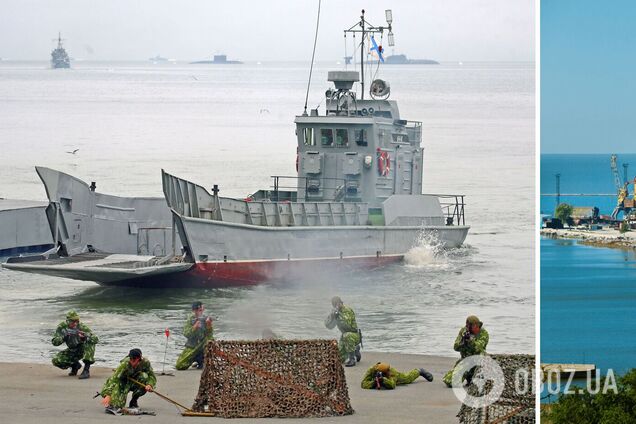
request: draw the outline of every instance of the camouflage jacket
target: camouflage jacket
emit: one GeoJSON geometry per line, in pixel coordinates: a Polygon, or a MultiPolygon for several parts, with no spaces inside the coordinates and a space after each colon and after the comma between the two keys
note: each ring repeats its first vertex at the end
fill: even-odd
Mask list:
{"type": "Polygon", "coordinates": [[[118,390],[123,387],[128,383],[132,384],[136,386],[136,384],[129,381],[128,377],[132,378],[146,384],[152,385],[153,389],[156,385],[156,375],[155,375],[149,360],[143,357],[137,367],[133,368],[130,363],[130,359],[127,355],[121,362],[111,377],[107,379],[102,388],[100,394],[104,397],[108,395],[112,395],[115,390],[118,390]]]}
{"type": "Polygon", "coordinates": [[[184,335],[187,339],[185,346],[191,348],[195,347],[205,340],[209,340],[213,339],[213,328],[208,328],[204,325],[200,326],[197,330],[193,329],[193,326],[197,319],[195,314],[191,313],[186,321],[184,325],[183,332],[184,335]]]}
{"type": "Polygon", "coordinates": [[[82,341],[78,336],[73,334],[73,331],[69,327],[67,321],[62,321],[57,327],[52,339],[52,343],[54,346],[58,346],[66,342],[67,346],[70,348],[74,348],[83,343],[89,342],[95,345],[98,341],[98,337],[94,335],[88,326],[80,322],[76,328],[76,329],[85,333],[86,339],[82,341]],[[64,336],[70,332],[71,333],[65,342],[64,336]]]}
{"type": "Polygon", "coordinates": [[[333,329],[336,325],[341,333],[353,332],[358,333],[358,328],[354,311],[349,307],[344,305],[337,311],[332,311],[330,315],[325,319],[325,326],[329,329],[333,329]]]}
{"type": "Polygon", "coordinates": [[[474,355],[486,353],[486,349],[489,339],[489,335],[485,328],[481,328],[480,333],[476,335],[472,335],[464,342],[464,335],[467,331],[466,327],[462,327],[459,332],[454,344],[454,350],[460,352],[462,358],[474,355]]]}

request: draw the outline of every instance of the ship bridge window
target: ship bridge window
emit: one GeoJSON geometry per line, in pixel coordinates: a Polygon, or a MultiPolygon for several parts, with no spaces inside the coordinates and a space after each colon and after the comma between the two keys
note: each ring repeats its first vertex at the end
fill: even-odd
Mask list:
{"type": "Polygon", "coordinates": [[[348,135],[348,130],[346,129],[336,129],[336,147],[347,147],[349,146],[348,135]]]}
{"type": "Polygon", "coordinates": [[[367,134],[367,130],[365,129],[358,129],[354,130],[354,137],[357,145],[360,146],[366,146],[368,145],[367,134]]]}
{"type": "Polygon", "coordinates": [[[408,143],[409,141],[408,135],[404,134],[392,134],[393,141],[399,143],[408,143]]]}
{"type": "Polygon", "coordinates": [[[332,147],[333,145],[333,130],[331,129],[321,129],[321,145],[324,147],[332,147]]]}
{"type": "Polygon", "coordinates": [[[304,145],[309,146],[315,146],[316,143],[314,135],[314,129],[312,128],[304,128],[303,131],[303,135],[304,145]]]}

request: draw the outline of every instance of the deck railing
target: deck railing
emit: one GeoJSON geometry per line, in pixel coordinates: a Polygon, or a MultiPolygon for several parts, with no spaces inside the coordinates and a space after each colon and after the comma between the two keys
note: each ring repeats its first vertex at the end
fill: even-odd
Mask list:
{"type": "Polygon", "coordinates": [[[277,176],[272,176],[273,182],[270,200],[275,201],[285,200],[286,196],[280,194],[289,191],[295,191],[304,184],[305,200],[314,200],[319,198],[322,201],[347,202],[356,201],[360,201],[360,196],[357,192],[354,194],[348,192],[346,186],[346,180],[341,178],[335,178],[319,177],[315,178],[311,177],[277,176]],[[312,183],[318,182],[317,186],[312,183]],[[297,184],[300,179],[301,183],[297,184]]]}
{"type": "Polygon", "coordinates": [[[465,225],[465,208],[464,195],[440,194],[432,194],[439,198],[446,225],[465,225]]]}

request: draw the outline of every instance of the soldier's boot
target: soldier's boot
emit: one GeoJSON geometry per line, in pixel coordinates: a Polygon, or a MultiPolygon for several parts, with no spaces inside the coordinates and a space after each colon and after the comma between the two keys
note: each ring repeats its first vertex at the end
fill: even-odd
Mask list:
{"type": "Polygon", "coordinates": [[[419,371],[420,376],[421,376],[427,380],[427,381],[432,382],[434,378],[432,374],[423,368],[420,368],[419,371]]]}
{"type": "Polygon", "coordinates": [[[78,378],[79,379],[86,379],[90,378],[90,363],[85,362],[84,365],[82,372],[78,378]]]}
{"type": "Polygon", "coordinates": [[[81,367],[81,364],[78,362],[76,362],[71,365],[71,369],[68,375],[71,376],[76,376],[78,372],[81,367]]]}
{"type": "Polygon", "coordinates": [[[129,408],[137,408],[139,407],[138,403],[139,395],[133,395],[129,403],[129,408]]]}
{"type": "Polygon", "coordinates": [[[356,346],[355,355],[356,361],[358,362],[360,361],[362,356],[361,353],[360,349],[360,345],[358,345],[356,346]]]}
{"type": "Polygon", "coordinates": [[[347,367],[352,367],[356,365],[356,358],[355,353],[349,353],[346,362],[343,364],[347,367]]]}
{"type": "Polygon", "coordinates": [[[198,355],[194,359],[197,364],[197,369],[202,369],[204,365],[204,356],[203,352],[198,355]]]}

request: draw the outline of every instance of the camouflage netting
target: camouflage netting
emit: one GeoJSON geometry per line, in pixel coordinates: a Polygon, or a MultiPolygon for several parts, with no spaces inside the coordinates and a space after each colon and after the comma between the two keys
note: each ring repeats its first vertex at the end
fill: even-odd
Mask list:
{"type": "Polygon", "coordinates": [[[206,347],[204,371],[201,376],[199,391],[193,406],[193,411],[210,413],[224,418],[249,417],[318,417],[348,415],[354,412],[350,404],[344,371],[340,361],[336,340],[274,340],[252,341],[209,341],[206,347]]]}
{"type": "MultiPolygon", "coordinates": [[[[535,391],[533,390],[535,369],[535,355],[511,355],[495,354],[490,356],[501,367],[504,377],[504,388],[501,396],[497,401],[486,407],[474,408],[463,404],[458,415],[459,422],[463,424],[527,424],[536,422],[535,411],[535,391]]],[[[494,382],[489,380],[483,387],[483,391],[479,391],[479,387],[473,382],[467,389],[468,395],[478,397],[492,389],[494,382]]],[[[487,375],[492,375],[485,367],[482,371],[487,375]]]]}

